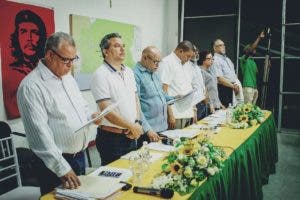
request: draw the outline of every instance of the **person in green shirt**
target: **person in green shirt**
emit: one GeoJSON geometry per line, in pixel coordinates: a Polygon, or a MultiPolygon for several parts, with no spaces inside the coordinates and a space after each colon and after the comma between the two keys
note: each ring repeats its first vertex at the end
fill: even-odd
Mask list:
{"type": "Polygon", "coordinates": [[[257,66],[253,58],[256,52],[256,48],[260,40],[265,37],[264,32],[265,31],[262,31],[257,38],[254,43],[246,45],[244,49],[244,54],[240,59],[240,65],[243,78],[243,82],[242,82],[244,98],[244,103],[249,103],[256,104],[257,98],[258,98],[257,81],[257,75],[258,69],[257,71],[257,66]]]}

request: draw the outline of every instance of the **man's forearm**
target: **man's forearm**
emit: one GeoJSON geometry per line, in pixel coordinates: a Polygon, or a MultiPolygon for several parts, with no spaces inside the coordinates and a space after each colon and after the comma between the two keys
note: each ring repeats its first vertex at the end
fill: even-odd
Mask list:
{"type": "MultiPolygon", "coordinates": [[[[129,129],[132,125],[133,124],[129,122],[121,116],[117,112],[113,111],[109,113],[104,117],[108,120],[108,121],[118,126],[129,129]]],[[[106,101],[104,102],[100,102],[98,103],[100,110],[101,110],[105,109],[109,104],[110,106],[110,102],[106,101]]]]}
{"type": "Polygon", "coordinates": [[[251,45],[251,49],[255,49],[257,46],[261,38],[259,37],[261,36],[257,37],[257,38],[253,44],[251,45]]]}
{"type": "Polygon", "coordinates": [[[228,87],[232,89],[234,88],[234,85],[226,79],[223,77],[218,77],[217,80],[218,78],[218,83],[224,85],[226,87],[228,87]]]}

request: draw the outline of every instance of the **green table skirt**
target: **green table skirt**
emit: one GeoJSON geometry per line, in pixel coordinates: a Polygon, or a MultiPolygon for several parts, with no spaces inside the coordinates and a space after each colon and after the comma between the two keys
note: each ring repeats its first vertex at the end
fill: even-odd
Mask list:
{"type": "Polygon", "coordinates": [[[200,187],[195,190],[189,199],[206,200],[210,199],[221,200],[245,200],[249,199],[250,200],[263,199],[262,186],[268,183],[268,179],[269,175],[275,173],[275,164],[278,160],[277,133],[273,115],[271,114],[266,120],[243,144],[238,147],[224,163],[224,167],[221,172],[205,181],[200,187]]]}

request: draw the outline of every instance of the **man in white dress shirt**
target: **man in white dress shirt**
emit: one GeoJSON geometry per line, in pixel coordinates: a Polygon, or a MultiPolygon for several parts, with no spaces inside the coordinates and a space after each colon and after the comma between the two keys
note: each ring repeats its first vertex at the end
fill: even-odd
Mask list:
{"type": "MultiPolygon", "coordinates": [[[[159,65],[159,73],[161,81],[163,86],[163,90],[170,96],[184,95],[188,93],[193,90],[193,86],[194,70],[191,62],[190,61],[194,54],[194,49],[193,44],[189,41],[183,41],[178,44],[176,48],[172,53],[167,56],[163,58],[159,65]]],[[[179,128],[183,128],[193,122],[193,119],[196,120],[196,109],[193,110],[193,106],[192,105],[185,110],[184,111],[178,110],[176,106],[172,105],[171,107],[171,111],[168,112],[168,123],[170,129],[179,128]]]]}
{"type": "Polygon", "coordinates": [[[30,147],[37,157],[35,163],[35,167],[42,195],[48,193],[61,184],[66,188],[73,189],[79,186],[80,182],[77,176],[85,174],[85,163],[84,150],[87,146],[91,138],[88,132],[88,127],[77,133],[73,132],[80,127],[92,117],[77,85],[73,77],[70,73],[74,63],[77,59],[75,43],[71,36],[62,32],[57,32],[50,36],[46,42],[44,59],[40,60],[37,67],[21,82],[17,94],[18,105],[23,122],[28,142],[30,147]]]}
{"type": "Polygon", "coordinates": [[[94,72],[91,82],[91,90],[100,110],[104,109],[111,104],[119,102],[116,109],[105,116],[97,130],[96,145],[101,157],[101,164],[106,165],[118,159],[123,155],[137,148],[137,144],[136,140],[145,132],[142,127],[139,97],[138,99],[136,84],[133,71],[129,68],[122,64],[125,58],[125,46],[119,34],[117,33],[110,33],[103,37],[99,45],[104,59],[102,65],[94,72]]]}

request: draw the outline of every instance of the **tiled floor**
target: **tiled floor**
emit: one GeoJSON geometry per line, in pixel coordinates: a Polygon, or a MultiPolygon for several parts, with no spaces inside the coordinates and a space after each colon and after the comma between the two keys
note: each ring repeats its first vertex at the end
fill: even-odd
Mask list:
{"type": "Polygon", "coordinates": [[[296,134],[279,133],[278,136],[278,141],[279,161],[276,167],[276,174],[269,176],[269,183],[263,187],[264,197],[265,200],[300,200],[300,133],[296,134]]]}
{"type": "MultiPolygon", "coordinates": [[[[300,199],[300,134],[293,134],[280,133],[278,136],[278,141],[279,161],[276,166],[276,174],[269,176],[269,183],[263,187],[264,196],[264,200],[296,200],[300,199]]],[[[100,158],[98,153],[96,147],[92,147],[90,150],[92,165],[93,168],[100,166],[100,158]]]]}

